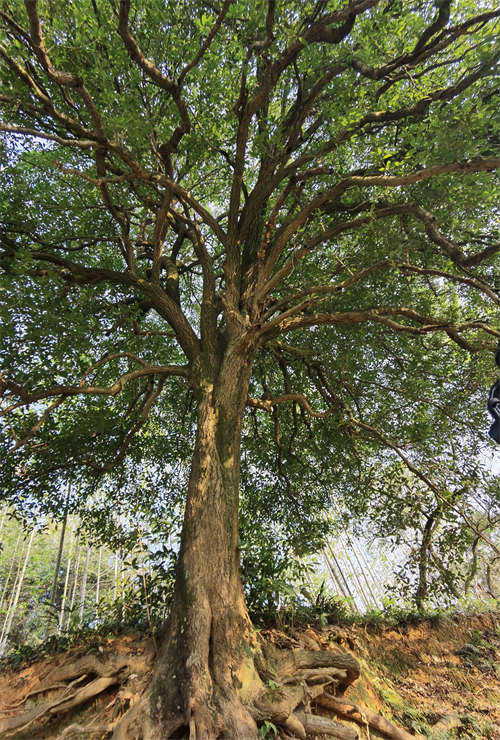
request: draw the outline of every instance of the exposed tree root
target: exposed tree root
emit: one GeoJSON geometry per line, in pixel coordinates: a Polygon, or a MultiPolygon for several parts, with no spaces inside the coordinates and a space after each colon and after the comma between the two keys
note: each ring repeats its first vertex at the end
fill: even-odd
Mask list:
{"type": "Polygon", "coordinates": [[[49,689],[51,683],[65,681],[84,674],[90,675],[94,675],[102,677],[114,675],[124,668],[128,668],[129,672],[144,673],[149,667],[149,662],[146,658],[139,656],[123,655],[106,657],[106,660],[100,660],[96,655],[88,654],[70,663],[55,667],[47,676],[45,680],[45,684],[49,689]]]}
{"type": "Polygon", "coordinates": [[[328,693],[324,693],[315,700],[317,705],[328,709],[335,712],[339,716],[353,720],[362,725],[371,727],[392,740],[415,740],[415,736],[397,727],[387,719],[365,708],[362,709],[351,702],[333,696],[328,693]]]}
{"type": "Polygon", "coordinates": [[[334,737],[341,738],[341,740],[357,740],[358,734],[355,729],[340,724],[330,719],[325,717],[303,712],[296,712],[296,716],[302,724],[305,730],[304,739],[308,735],[328,735],[334,737]]]}
{"type": "Polygon", "coordinates": [[[346,652],[317,651],[298,649],[284,652],[276,661],[276,670],[278,678],[282,680],[288,676],[297,676],[297,680],[302,680],[303,676],[307,681],[314,682],[307,678],[308,672],[310,677],[320,675],[322,670],[324,675],[338,681],[343,691],[358,678],[360,674],[359,664],[355,658],[346,652]]]}
{"type": "MultiPolygon", "coordinates": [[[[26,694],[21,700],[16,703],[5,708],[8,711],[16,709],[23,705],[28,699],[33,697],[41,693],[46,693],[49,691],[60,689],[67,689],[68,685],[64,683],[58,683],[50,686],[46,686],[42,685],[26,694]]],[[[75,684],[86,679],[86,674],[81,675],[73,684],[75,684]]]]}
{"type": "Polygon", "coordinates": [[[58,740],[75,740],[94,735],[101,736],[107,732],[107,727],[103,725],[97,725],[93,723],[86,725],[82,725],[77,723],[73,723],[63,730],[63,731],[60,735],[58,740]]]}
{"type": "Polygon", "coordinates": [[[16,732],[20,732],[26,730],[32,723],[46,715],[53,715],[60,712],[65,712],[87,702],[91,699],[100,694],[111,686],[118,683],[118,676],[100,677],[74,692],[68,695],[65,694],[61,697],[51,702],[45,703],[14,717],[0,721],[0,735],[8,736],[16,732]]]}
{"type": "MultiPolygon", "coordinates": [[[[277,725],[282,739],[307,738],[317,735],[336,737],[342,740],[355,740],[357,733],[355,727],[339,723],[318,714],[325,707],[339,716],[371,727],[395,740],[408,740],[414,737],[382,717],[333,695],[333,691],[342,692],[359,676],[359,664],[349,653],[303,649],[281,650],[265,644],[255,659],[247,658],[235,682],[235,691],[219,692],[216,704],[201,703],[194,690],[188,707],[176,706],[163,727],[161,736],[151,719],[153,715],[152,683],[144,689],[144,677],[151,668],[151,655],[113,655],[101,658],[93,655],[87,655],[56,667],[16,705],[8,708],[9,713],[37,694],[57,692],[53,699],[35,705],[20,713],[0,719],[0,736],[11,737],[25,731],[37,722],[46,725],[53,717],[72,711],[73,722],[59,734],[59,738],[100,737],[112,735],[113,740],[157,740],[173,736],[199,740],[214,740],[218,738],[257,738],[259,726],[267,721],[277,725]],[[85,722],[75,718],[73,711],[115,687],[120,688],[96,719],[85,722]]],[[[202,686],[200,676],[190,689],[202,686]]]]}
{"type": "Polygon", "coordinates": [[[149,667],[146,658],[126,655],[112,656],[105,660],[99,660],[95,655],[87,655],[74,661],[56,667],[49,673],[41,684],[29,692],[21,701],[7,709],[9,712],[25,703],[28,699],[40,694],[59,691],[59,696],[53,700],[40,703],[21,713],[0,719],[0,735],[7,737],[23,732],[34,723],[69,711],[86,703],[114,686],[122,683],[133,673],[145,673],[149,667]],[[85,682],[83,686],[77,686],[85,682]]]}

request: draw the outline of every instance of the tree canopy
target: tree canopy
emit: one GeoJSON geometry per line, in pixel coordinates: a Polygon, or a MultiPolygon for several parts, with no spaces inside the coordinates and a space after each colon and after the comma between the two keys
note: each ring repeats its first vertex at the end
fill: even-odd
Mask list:
{"type": "MultiPolygon", "coordinates": [[[[215,731],[202,706],[216,704],[227,726],[236,706],[228,699],[225,707],[210,693],[216,684],[233,697],[234,687],[220,666],[233,662],[236,642],[212,669],[198,653],[205,627],[212,634],[207,646],[245,621],[239,577],[238,500],[250,523],[242,531],[251,539],[252,527],[295,532],[297,549],[313,549],[325,526],[320,514],[335,497],[353,513],[369,510],[380,479],[401,468],[425,495],[417,516],[449,512],[484,541],[496,547],[468,508],[486,443],[483,401],[498,337],[498,236],[493,216],[497,194],[499,103],[496,85],[498,9],[476,0],[423,2],[408,6],[398,0],[207,2],[14,0],[0,9],[0,131],[3,137],[0,204],[2,486],[11,502],[54,511],[63,505],[62,481],[75,481],[82,500],[101,484],[126,507],[139,479],[154,508],[170,497],[178,514],[181,483],[189,479],[168,653],[183,664],[199,666],[203,680],[187,677],[179,706],[191,707],[198,729],[215,731]],[[184,613],[195,614],[199,630],[179,626],[184,613]]],[[[177,688],[164,688],[163,729],[178,726],[171,713],[177,688]]],[[[245,714],[237,728],[246,737],[253,726],[245,714]]],[[[486,484],[488,501],[499,493],[486,484]]]]}

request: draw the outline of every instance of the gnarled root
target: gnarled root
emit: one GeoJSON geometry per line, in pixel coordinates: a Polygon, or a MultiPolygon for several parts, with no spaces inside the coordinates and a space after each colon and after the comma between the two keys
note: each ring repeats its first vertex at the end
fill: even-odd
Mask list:
{"type": "Polygon", "coordinates": [[[351,702],[343,700],[325,693],[316,699],[316,704],[324,708],[334,711],[338,716],[355,721],[361,725],[368,726],[374,729],[383,735],[394,740],[415,740],[415,736],[397,727],[387,719],[367,709],[362,709],[351,702]]]}
{"type": "Polygon", "coordinates": [[[326,735],[344,740],[357,740],[358,734],[355,729],[340,724],[326,717],[316,715],[304,712],[296,712],[295,715],[300,721],[304,727],[305,733],[304,737],[315,735],[326,735]]]}
{"type": "Polygon", "coordinates": [[[44,693],[52,697],[19,713],[0,719],[0,735],[7,737],[16,735],[37,723],[46,725],[53,718],[72,711],[72,723],[59,736],[69,737],[113,732],[113,740],[158,740],[170,737],[188,737],[192,740],[214,740],[219,737],[234,740],[257,740],[259,726],[268,721],[279,727],[282,737],[305,739],[315,733],[352,740],[357,736],[353,729],[312,713],[311,704],[322,706],[326,690],[343,690],[359,676],[359,664],[350,654],[325,651],[313,651],[301,649],[281,650],[265,645],[256,648],[252,651],[239,650],[239,661],[234,657],[232,665],[224,674],[213,672],[213,663],[163,664],[161,681],[155,680],[146,687],[144,679],[151,667],[151,655],[115,655],[101,657],[87,655],[56,667],[30,693],[32,697],[44,693]],[[98,716],[82,720],[73,712],[110,689],[111,699],[98,716]],[[215,675],[223,676],[224,681],[217,683],[215,675]],[[157,712],[166,707],[168,711],[157,712]]]}
{"type": "MultiPolygon", "coordinates": [[[[36,686],[14,705],[3,709],[10,715],[0,719],[0,736],[5,737],[13,736],[26,730],[36,722],[44,723],[51,718],[82,706],[115,686],[125,683],[131,675],[145,674],[149,667],[148,656],[114,655],[102,660],[93,655],[87,655],[55,668],[36,686]],[[37,704],[20,713],[10,714],[30,699],[41,694],[49,694],[57,691],[56,697],[37,704]]],[[[76,732],[75,726],[66,728],[64,737],[70,736],[76,732]]],[[[93,722],[85,732],[97,732],[93,722]]],[[[84,731],[79,724],[81,737],[84,731]]],[[[99,728],[104,731],[107,727],[99,728]]]]}
{"type": "MultiPolygon", "coordinates": [[[[311,702],[323,694],[326,688],[339,687],[343,689],[359,676],[359,666],[356,660],[346,653],[301,650],[283,651],[263,646],[262,650],[244,657],[239,671],[233,671],[233,685],[216,685],[212,676],[202,670],[197,674],[190,665],[176,687],[183,686],[177,695],[177,701],[184,699],[184,704],[174,704],[175,688],[172,682],[163,683],[164,693],[158,697],[158,683],[152,687],[136,706],[125,714],[115,728],[112,740],[156,740],[169,737],[188,737],[192,740],[214,740],[219,737],[234,740],[252,740],[258,738],[258,727],[267,721],[281,728],[283,737],[304,738],[318,732],[347,740],[353,740],[358,734],[350,728],[340,725],[327,718],[319,718],[317,723],[309,709],[311,702]],[[161,725],[154,719],[156,708],[167,706],[173,711],[160,713],[161,725]],[[211,694],[206,693],[208,685],[211,694]]],[[[180,668],[178,664],[171,668],[171,674],[179,680],[180,668]]]]}
{"type": "Polygon", "coordinates": [[[344,689],[359,676],[359,665],[355,658],[347,653],[336,653],[328,651],[312,651],[301,649],[289,651],[268,651],[269,665],[274,668],[275,681],[267,681],[273,687],[268,689],[255,700],[253,708],[253,716],[259,723],[267,720],[284,728],[288,735],[305,739],[308,734],[321,733],[348,739],[357,736],[351,731],[323,717],[324,721],[315,724],[311,713],[305,711],[316,698],[322,695],[327,687],[344,689]],[[320,725],[322,729],[315,729],[320,725]]]}

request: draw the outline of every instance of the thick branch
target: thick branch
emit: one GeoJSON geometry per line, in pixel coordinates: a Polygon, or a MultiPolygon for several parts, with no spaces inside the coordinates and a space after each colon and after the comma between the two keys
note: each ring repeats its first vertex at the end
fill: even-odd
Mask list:
{"type": "Polygon", "coordinates": [[[48,252],[32,251],[31,256],[35,259],[52,264],[71,274],[79,282],[90,283],[102,281],[117,285],[125,285],[136,289],[150,299],[155,309],[170,325],[174,331],[179,342],[188,359],[192,360],[199,354],[199,340],[181,309],[171,297],[159,286],[133,275],[129,272],[122,272],[100,268],[90,268],[71,261],[57,255],[48,252]]]}
{"type": "MultiPolygon", "coordinates": [[[[130,32],[128,25],[130,6],[130,0],[120,0],[119,19],[118,31],[130,56],[137,64],[150,78],[156,85],[170,94],[176,105],[182,122],[176,127],[169,140],[160,147],[160,152],[166,161],[168,172],[172,175],[172,169],[169,156],[176,151],[182,136],[190,131],[191,125],[187,106],[181,95],[182,82],[185,76],[183,71],[177,84],[159,70],[152,62],[145,57],[135,39],[130,32]]],[[[188,66],[184,69],[189,71],[188,66]]]]}
{"type": "Polygon", "coordinates": [[[77,89],[82,98],[95,127],[98,139],[104,141],[105,137],[104,131],[101,119],[95,103],[83,82],[82,78],[71,73],[58,70],[53,66],[46,50],[39,19],[37,11],[37,0],[25,0],[25,5],[29,20],[31,39],[34,50],[41,64],[51,79],[60,85],[71,87],[77,89]]]}
{"type": "Polygon", "coordinates": [[[3,394],[7,390],[13,395],[22,399],[4,410],[0,415],[4,416],[17,408],[48,398],[64,398],[81,395],[96,395],[115,396],[121,392],[130,382],[139,378],[158,375],[163,376],[175,376],[188,378],[189,374],[189,366],[163,365],[147,365],[147,366],[134,370],[121,376],[110,386],[75,385],[71,386],[56,385],[50,388],[32,392],[26,390],[18,384],[0,375],[0,390],[3,394]]]}
{"type": "MultiPolygon", "coordinates": [[[[296,316],[288,315],[294,313],[297,307],[290,310],[263,325],[260,331],[262,337],[269,339],[296,329],[322,325],[342,325],[349,324],[353,325],[371,321],[384,324],[393,330],[418,335],[439,331],[451,332],[455,334],[472,329],[479,329],[498,337],[500,333],[481,321],[470,321],[457,325],[453,325],[447,320],[425,316],[411,309],[404,307],[378,307],[364,310],[333,313],[314,313],[296,316]],[[397,316],[406,317],[419,325],[402,324],[394,320],[390,316],[397,316]]],[[[467,348],[471,351],[478,351],[483,348],[470,345],[467,348]]]]}

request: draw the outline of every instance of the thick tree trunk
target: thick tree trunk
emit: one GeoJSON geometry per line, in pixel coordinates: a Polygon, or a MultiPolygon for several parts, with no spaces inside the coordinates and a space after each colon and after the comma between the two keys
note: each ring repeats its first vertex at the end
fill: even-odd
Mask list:
{"type": "MultiPolygon", "coordinates": [[[[305,737],[304,727],[292,716],[296,707],[321,694],[326,685],[349,685],[360,673],[355,659],[345,654],[299,651],[281,656],[262,648],[247,613],[241,580],[238,535],[238,507],[240,472],[240,442],[243,414],[246,402],[252,359],[246,351],[228,348],[217,370],[210,369],[212,364],[210,357],[198,386],[198,414],[196,439],[189,479],[173,603],[160,647],[150,688],[124,716],[113,732],[113,739],[162,740],[173,737],[194,740],[258,740],[258,724],[268,720],[284,728],[299,727],[301,737],[305,737]],[[304,688],[304,670],[328,667],[326,678],[320,671],[321,684],[304,688]],[[278,681],[285,678],[277,691],[266,686],[263,679],[272,676],[278,681]]],[[[312,672],[317,680],[317,671],[305,670],[308,676],[312,672]]]]}
{"type": "Polygon", "coordinates": [[[252,360],[241,351],[228,351],[214,382],[202,381],[199,395],[197,432],[190,475],[178,563],[174,600],[152,693],[153,724],[150,731],[152,737],[167,737],[180,724],[196,730],[196,738],[232,737],[250,739],[257,736],[257,725],[244,708],[239,692],[242,671],[254,671],[252,655],[255,637],[245,604],[240,573],[238,538],[238,507],[240,468],[240,436],[252,360]]]}

